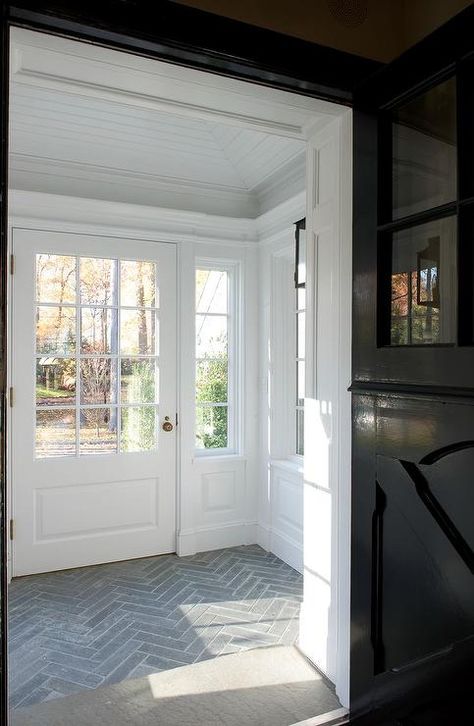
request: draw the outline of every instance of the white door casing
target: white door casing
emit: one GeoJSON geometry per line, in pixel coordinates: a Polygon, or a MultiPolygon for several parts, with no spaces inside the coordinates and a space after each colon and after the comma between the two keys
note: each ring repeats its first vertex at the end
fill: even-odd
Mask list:
{"type": "MultiPolygon", "coordinates": [[[[149,242],[79,234],[13,229],[15,269],[12,285],[12,319],[11,340],[13,400],[11,434],[13,492],[12,513],[15,525],[13,548],[13,575],[21,575],[159,554],[175,551],[176,429],[176,249],[174,244],[149,242]],[[158,294],[156,308],[146,310],[147,322],[156,316],[157,324],[148,324],[150,340],[154,329],[159,349],[151,346],[144,366],[159,370],[158,383],[149,383],[147,398],[132,376],[124,376],[119,386],[120,369],[126,373],[130,364],[138,365],[140,352],[111,347],[113,354],[86,358],[91,365],[106,358],[117,363],[110,363],[109,379],[114,379],[117,392],[106,404],[94,404],[95,398],[84,389],[71,395],[77,405],[70,404],[62,425],[77,432],[67,456],[35,456],[35,370],[37,359],[42,369],[58,361],[53,352],[44,356],[35,352],[36,288],[36,254],[119,260],[117,270],[124,270],[128,261],[137,261],[156,270],[158,294]],[[93,453],[90,417],[107,409],[109,421],[116,411],[117,426],[109,425],[112,449],[119,440],[124,450],[93,453]],[[149,421],[147,431],[152,432],[154,422],[157,447],[144,439],[139,421],[149,421]],[[162,427],[167,415],[174,429],[166,433],[162,427]]],[[[136,320],[143,320],[145,310],[121,308],[119,299],[109,308],[133,338],[136,320]]],[[[77,372],[87,369],[84,344],[89,305],[81,306],[84,331],[75,326],[77,347],[81,354],[73,357],[77,372]]],[[[73,318],[79,298],[69,309],[73,318]]],[[[124,291],[121,303],[130,306],[124,291]]]]}
{"type": "Polygon", "coordinates": [[[336,692],[343,706],[349,706],[350,596],[350,507],[351,485],[351,406],[349,388],[351,377],[352,197],[351,151],[352,147],[352,117],[350,109],[307,140],[307,211],[306,216],[307,290],[304,492],[304,595],[300,618],[300,646],[306,656],[322,670],[336,686],[336,692]]]}

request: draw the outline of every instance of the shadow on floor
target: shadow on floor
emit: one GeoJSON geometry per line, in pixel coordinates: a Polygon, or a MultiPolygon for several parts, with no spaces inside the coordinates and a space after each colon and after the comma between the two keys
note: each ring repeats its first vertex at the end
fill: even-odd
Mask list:
{"type": "Polygon", "coordinates": [[[21,708],[12,712],[11,726],[88,726],[99,723],[105,726],[221,726],[289,726],[305,719],[337,709],[340,705],[334,693],[296,648],[291,646],[276,646],[226,656],[102,688],[27,708],[21,708]]]}

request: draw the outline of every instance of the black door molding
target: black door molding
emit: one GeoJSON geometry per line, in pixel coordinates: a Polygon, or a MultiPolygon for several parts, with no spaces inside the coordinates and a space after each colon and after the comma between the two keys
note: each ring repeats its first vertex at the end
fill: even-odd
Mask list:
{"type": "Polygon", "coordinates": [[[71,2],[23,0],[13,0],[5,3],[8,22],[38,30],[66,35],[179,64],[344,104],[350,104],[354,90],[359,83],[380,68],[382,64],[375,61],[192,8],[167,0],[152,2],[145,0],[110,0],[106,2],[70,0],[71,2]]]}

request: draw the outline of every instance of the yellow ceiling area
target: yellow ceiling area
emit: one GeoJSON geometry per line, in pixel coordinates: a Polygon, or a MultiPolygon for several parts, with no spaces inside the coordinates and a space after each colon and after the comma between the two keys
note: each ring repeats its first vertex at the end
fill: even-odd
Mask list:
{"type": "Polygon", "coordinates": [[[324,45],[383,62],[389,62],[415,43],[472,3],[466,0],[228,0],[178,0],[183,4],[324,45]]]}

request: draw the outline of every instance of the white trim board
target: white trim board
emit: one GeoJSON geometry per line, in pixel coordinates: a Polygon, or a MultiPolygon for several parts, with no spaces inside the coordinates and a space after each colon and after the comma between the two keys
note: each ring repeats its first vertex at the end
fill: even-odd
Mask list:
{"type": "MultiPolygon", "coordinates": [[[[340,112],[340,107],[332,103],[238,80],[223,77],[77,41],[14,28],[11,34],[10,78],[12,93],[11,121],[17,133],[10,138],[10,167],[12,184],[19,189],[61,193],[62,187],[71,195],[137,203],[142,199],[145,204],[188,209],[233,217],[254,217],[304,189],[304,143],[310,134],[331,122],[340,112]],[[180,124],[194,124],[210,143],[214,128],[223,130],[212,143],[211,162],[215,164],[214,152],[220,148],[227,173],[199,174],[192,165],[187,173],[180,167],[146,163],[154,149],[165,153],[166,147],[140,145],[141,125],[130,126],[134,110],[170,127],[180,124]],[[129,141],[135,139],[136,146],[129,146],[141,161],[131,171],[129,155],[107,155],[101,144],[101,136],[109,127],[89,118],[87,133],[74,115],[68,119],[61,110],[68,100],[73,103],[83,102],[118,116],[125,114],[130,131],[129,141]],[[245,139],[242,146],[226,138],[229,132],[254,134],[254,144],[263,140],[268,167],[257,162],[252,166],[245,139]],[[57,102],[59,111],[50,118],[50,130],[40,112],[37,126],[28,122],[42,103],[46,105],[57,102]],[[97,159],[86,152],[95,142],[105,152],[97,159]],[[43,134],[44,143],[40,150],[31,142],[36,131],[43,134]],[[77,123],[76,134],[70,128],[77,123]]],[[[204,153],[203,145],[192,144],[187,151],[204,153]]]]}
{"type": "Polygon", "coordinates": [[[332,103],[267,87],[216,75],[102,47],[14,27],[12,31],[12,50],[11,77],[15,82],[50,89],[59,89],[68,93],[88,98],[107,98],[117,103],[155,109],[177,115],[221,122],[290,138],[304,139],[308,128],[313,129],[316,116],[319,124],[323,125],[340,114],[340,107],[332,103]]]}
{"type": "Polygon", "coordinates": [[[191,242],[209,244],[254,246],[258,244],[271,244],[278,236],[287,235],[294,222],[305,215],[305,192],[300,193],[256,218],[233,218],[196,212],[158,207],[60,195],[41,192],[9,189],[9,214],[12,225],[85,233],[95,233],[103,231],[103,235],[126,234],[146,239],[160,237],[161,241],[180,242],[191,242]]]}

